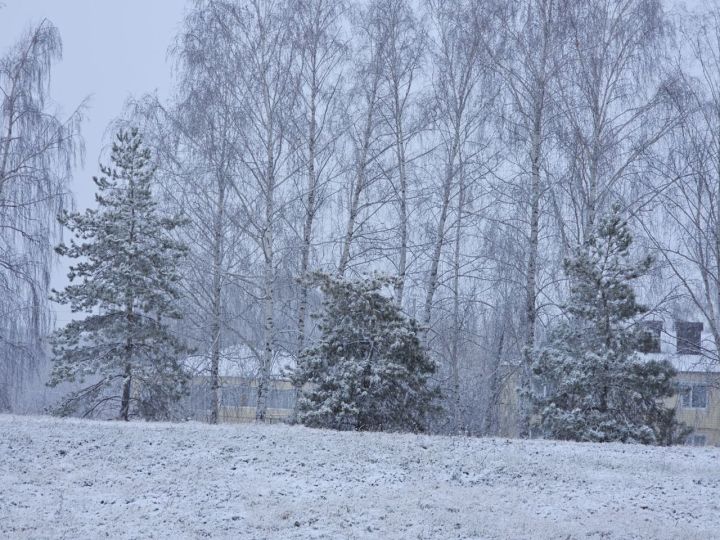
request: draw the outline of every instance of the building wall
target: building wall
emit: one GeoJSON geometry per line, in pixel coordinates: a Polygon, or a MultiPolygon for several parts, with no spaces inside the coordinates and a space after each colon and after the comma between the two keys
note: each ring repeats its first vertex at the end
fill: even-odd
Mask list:
{"type": "MultiPolygon", "coordinates": [[[[699,439],[693,437],[704,437],[704,445],[720,446],[720,374],[703,372],[680,372],[677,378],[679,385],[703,384],[707,386],[707,394],[706,407],[700,408],[683,406],[680,396],[676,395],[666,401],[667,406],[676,409],[677,419],[693,429],[691,442],[700,443],[699,439]]],[[[223,402],[220,412],[221,421],[228,423],[249,423],[255,421],[256,403],[251,392],[239,392],[238,389],[255,390],[257,386],[255,381],[237,377],[225,377],[223,381],[223,402]]],[[[505,378],[498,406],[498,435],[504,437],[519,437],[518,411],[517,372],[505,378]]],[[[292,415],[294,404],[294,388],[289,380],[278,379],[271,381],[266,420],[271,423],[287,421],[292,415]]],[[[206,420],[209,416],[209,396],[206,378],[196,378],[193,382],[195,393],[192,417],[198,420],[206,420]]]]}
{"type": "Polygon", "coordinates": [[[504,383],[498,401],[498,413],[497,417],[498,425],[498,430],[497,435],[501,437],[518,438],[520,435],[519,412],[520,402],[518,391],[520,383],[520,369],[514,366],[506,366],[506,373],[503,379],[504,383]]]}
{"type": "MultiPolygon", "coordinates": [[[[693,430],[688,442],[692,444],[699,444],[699,440],[694,437],[704,437],[703,445],[714,446],[720,446],[720,373],[694,371],[696,372],[679,372],[677,378],[678,385],[686,385],[699,384],[707,386],[707,394],[706,407],[698,408],[683,406],[680,395],[676,395],[666,401],[667,406],[676,410],[676,418],[693,430]]],[[[517,389],[520,380],[517,376],[507,377],[499,402],[499,428],[498,435],[504,437],[519,437],[518,412],[519,403],[517,389]]],[[[540,420],[535,416],[534,421],[540,420]]]]}
{"type": "MultiPolygon", "coordinates": [[[[257,380],[238,377],[223,377],[221,383],[221,396],[220,421],[230,423],[247,423],[255,421],[257,398],[257,380]]],[[[270,381],[266,417],[266,421],[271,423],[285,421],[292,416],[295,400],[295,390],[291,382],[286,379],[275,379],[270,381]]],[[[211,392],[208,377],[195,377],[192,382],[191,393],[185,406],[194,420],[205,421],[210,417],[211,392]]]]}
{"type": "Polygon", "coordinates": [[[720,446],[720,389],[718,385],[718,373],[691,372],[682,372],[677,375],[677,380],[680,385],[707,385],[707,393],[706,406],[701,408],[684,406],[680,394],[675,395],[667,401],[667,405],[675,409],[678,420],[694,430],[689,442],[699,444],[698,440],[693,440],[692,436],[701,436],[705,437],[704,445],[720,446]]]}
{"type": "MultiPolygon", "coordinates": [[[[220,409],[220,421],[223,423],[251,423],[255,421],[256,407],[232,407],[222,406],[220,409]]],[[[266,423],[280,423],[288,420],[292,414],[292,409],[288,409],[268,408],[266,412],[266,423]]]]}

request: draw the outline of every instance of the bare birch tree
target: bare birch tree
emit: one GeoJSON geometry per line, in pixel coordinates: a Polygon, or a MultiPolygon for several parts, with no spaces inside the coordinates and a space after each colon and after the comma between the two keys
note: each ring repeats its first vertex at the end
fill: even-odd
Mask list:
{"type": "Polygon", "coordinates": [[[222,399],[222,384],[220,369],[228,333],[234,329],[228,301],[242,255],[243,233],[230,221],[233,214],[237,218],[237,205],[230,187],[231,177],[238,168],[237,151],[239,139],[236,127],[237,106],[228,88],[235,83],[225,50],[224,26],[219,24],[209,3],[198,2],[185,18],[183,26],[170,50],[176,61],[177,92],[169,105],[164,105],[153,95],[130,103],[129,115],[133,125],[142,125],[148,144],[153,147],[158,161],[157,177],[163,204],[186,219],[186,225],[174,232],[189,248],[182,269],[183,308],[186,314],[182,324],[183,334],[192,341],[196,353],[208,361],[199,365],[208,377],[210,398],[208,419],[211,424],[219,422],[222,399]]]}
{"type": "Polygon", "coordinates": [[[163,116],[173,135],[164,178],[165,195],[175,207],[181,208],[191,225],[184,230],[190,250],[184,284],[187,298],[191,306],[189,321],[194,324],[200,342],[209,354],[209,378],[211,398],[209,422],[215,423],[219,421],[222,398],[220,363],[226,343],[225,336],[231,328],[232,318],[227,305],[227,299],[241,260],[243,233],[232,223],[231,215],[237,211],[237,204],[230,185],[232,176],[237,169],[239,135],[237,129],[237,106],[228,87],[235,82],[225,56],[223,28],[210,11],[200,8],[188,15],[185,28],[174,51],[180,62],[179,76],[181,93],[176,108],[163,116]]]}
{"type": "Polygon", "coordinates": [[[379,111],[383,86],[383,74],[382,63],[387,42],[387,34],[384,27],[381,15],[383,4],[380,0],[372,0],[368,6],[355,9],[353,27],[355,34],[360,36],[355,43],[356,48],[352,53],[357,65],[354,75],[353,87],[350,91],[350,104],[348,118],[350,144],[352,156],[347,190],[342,194],[347,195],[347,212],[340,249],[341,253],[337,271],[338,275],[343,276],[351,263],[353,247],[364,224],[368,222],[368,214],[372,216],[372,209],[378,205],[378,201],[372,199],[369,193],[370,189],[382,175],[376,170],[377,162],[383,151],[379,130],[379,111]]]}
{"type": "Polygon", "coordinates": [[[60,227],[56,220],[58,212],[73,205],[68,186],[74,165],[83,154],[80,126],[83,119],[83,105],[66,119],[61,119],[50,107],[50,75],[53,64],[62,58],[62,45],[59,31],[49,21],[45,20],[28,31],[0,59],[0,343],[0,410],[9,409],[22,385],[37,367],[42,357],[41,338],[51,329],[52,319],[48,306],[50,273],[54,259],[53,245],[59,237],[60,227]]]}
{"type": "Polygon", "coordinates": [[[423,123],[420,118],[418,80],[422,72],[426,41],[426,33],[421,20],[415,15],[411,6],[406,0],[392,0],[378,4],[376,16],[381,27],[385,43],[380,56],[382,77],[385,89],[382,93],[380,113],[391,135],[395,164],[390,175],[392,196],[398,211],[397,243],[390,250],[398,253],[394,264],[398,278],[395,288],[395,301],[402,307],[407,271],[411,224],[410,219],[410,203],[411,191],[415,186],[410,185],[409,168],[412,157],[409,152],[413,139],[418,135],[423,123]]]}
{"type": "Polygon", "coordinates": [[[261,261],[260,281],[257,286],[262,308],[262,351],[257,392],[256,421],[265,421],[273,354],[276,348],[275,309],[275,282],[278,259],[276,251],[276,237],[284,208],[281,195],[289,178],[293,175],[290,159],[293,149],[288,147],[293,140],[291,129],[294,123],[298,93],[297,60],[291,21],[295,12],[293,3],[280,0],[251,0],[232,2],[210,2],[209,7],[222,33],[231,76],[238,84],[228,88],[237,110],[235,130],[242,134],[237,150],[240,166],[229,184],[239,201],[245,233],[256,245],[261,261]]]}
{"type": "Polygon", "coordinates": [[[490,113],[489,107],[496,97],[496,89],[488,83],[489,71],[482,34],[488,31],[487,18],[478,5],[472,2],[452,4],[428,2],[433,24],[431,35],[434,41],[431,51],[435,72],[433,83],[433,129],[438,141],[438,162],[442,164],[438,172],[440,179],[436,221],[429,249],[430,253],[429,267],[425,284],[425,296],[421,321],[429,329],[432,318],[433,300],[439,283],[438,279],[442,252],[447,240],[448,224],[452,201],[459,194],[460,180],[467,171],[462,171],[466,164],[478,152],[469,145],[478,141],[480,130],[490,113]]]}
{"type": "MultiPolygon", "coordinates": [[[[538,312],[538,282],[541,229],[541,212],[549,207],[542,200],[548,185],[547,159],[553,134],[553,122],[557,120],[558,78],[563,67],[564,37],[563,17],[567,7],[563,0],[528,0],[522,3],[509,5],[509,10],[501,12],[500,26],[507,39],[507,53],[501,56],[495,55],[493,63],[503,79],[509,106],[508,114],[503,115],[510,134],[508,141],[510,148],[519,150],[520,159],[514,159],[515,151],[508,152],[508,157],[517,173],[519,200],[513,201],[520,214],[517,218],[528,228],[523,242],[526,253],[526,268],[524,274],[524,349],[521,373],[521,386],[525,388],[530,384],[530,368],[535,341],[538,312]]],[[[526,434],[529,408],[526,404],[520,414],[521,433],[526,434]]]]}
{"type": "Polygon", "coordinates": [[[561,83],[564,115],[560,134],[567,163],[566,175],[558,185],[565,192],[557,197],[565,200],[572,219],[559,216],[558,223],[563,238],[570,238],[572,243],[581,243],[594,227],[598,216],[614,200],[630,201],[634,196],[632,179],[637,179],[642,173],[641,162],[675,123],[676,119],[666,108],[673,84],[661,70],[666,35],[669,31],[667,18],[661,0],[603,0],[590,3],[570,3],[568,10],[569,40],[571,47],[561,83]]]}
{"type": "Polygon", "coordinates": [[[660,182],[653,183],[651,193],[657,204],[650,212],[646,212],[641,223],[668,274],[664,286],[674,283],[693,310],[701,314],[707,323],[713,340],[713,348],[702,350],[713,362],[719,362],[720,340],[720,7],[714,7],[687,17],[682,23],[682,41],[688,48],[679,56],[686,68],[684,91],[677,101],[681,123],[673,132],[666,147],[665,162],[660,182]]]}
{"type": "Polygon", "coordinates": [[[342,30],[343,16],[347,8],[343,3],[332,0],[303,0],[297,4],[295,36],[300,62],[300,104],[298,137],[300,141],[298,150],[304,173],[305,182],[300,182],[303,220],[300,252],[297,351],[298,356],[305,344],[308,295],[307,277],[310,268],[316,222],[320,210],[327,197],[327,185],[338,173],[336,154],[343,125],[339,120],[339,109],[344,102],[343,87],[343,78],[348,49],[342,30]]]}

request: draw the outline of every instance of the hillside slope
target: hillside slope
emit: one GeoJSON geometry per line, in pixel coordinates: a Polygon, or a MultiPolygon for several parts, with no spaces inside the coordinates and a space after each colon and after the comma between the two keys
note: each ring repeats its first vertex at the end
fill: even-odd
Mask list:
{"type": "Polygon", "coordinates": [[[210,426],[199,424],[165,424],[96,422],[35,417],[0,416],[0,537],[9,538],[259,538],[716,538],[720,529],[720,449],[675,447],[659,448],[617,444],[605,445],[358,433],[339,433],[284,426],[210,426]]]}

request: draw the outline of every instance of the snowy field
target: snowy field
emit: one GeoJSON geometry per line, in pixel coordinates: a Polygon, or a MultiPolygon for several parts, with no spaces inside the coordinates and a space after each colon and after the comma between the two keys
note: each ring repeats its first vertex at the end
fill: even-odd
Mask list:
{"type": "Polygon", "coordinates": [[[656,448],[615,444],[604,445],[357,433],[339,433],[284,426],[221,426],[99,422],[32,417],[0,416],[0,538],[338,538],[444,538],[720,538],[720,450],[707,448],[656,448]]]}

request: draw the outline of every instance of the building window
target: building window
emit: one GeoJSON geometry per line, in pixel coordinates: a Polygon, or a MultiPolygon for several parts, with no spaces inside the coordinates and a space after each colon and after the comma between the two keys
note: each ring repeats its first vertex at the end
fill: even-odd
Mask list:
{"type": "Polygon", "coordinates": [[[638,351],[644,353],[661,353],[660,340],[661,334],[663,327],[663,321],[655,320],[640,321],[640,342],[638,347],[638,351]]]}
{"type": "Polygon", "coordinates": [[[691,434],[685,439],[685,444],[691,446],[706,446],[706,436],[704,435],[691,434]]]}
{"type": "Polygon", "coordinates": [[[708,398],[708,386],[700,384],[685,384],[680,386],[679,391],[681,407],[688,408],[702,409],[707,408],[708,398]]]}
{"type": "Polygon", "coordinates": [[[703,323],[699,322],[676,321],[675,327],[677,338],[677,353],[682,354],[697,355],[701,354],[701,335],[703,328],[703,323]]]}
{"type": "Polygon", "coordinates": [[[248,383],[242,383],[240,384],[233,384],[223,387],[222,392],[222,405],[228,407],[257,407],[257,389],[248,383]]]}
{"type": "Polygon", "coordinates": [[[268,396],[268,408],[287,409],[294,409],[296,398],[296,390],[291,388],[292,389],[272,389],[268,396]]]}

